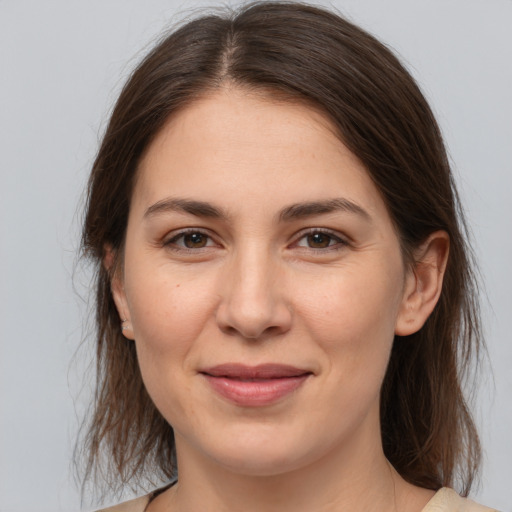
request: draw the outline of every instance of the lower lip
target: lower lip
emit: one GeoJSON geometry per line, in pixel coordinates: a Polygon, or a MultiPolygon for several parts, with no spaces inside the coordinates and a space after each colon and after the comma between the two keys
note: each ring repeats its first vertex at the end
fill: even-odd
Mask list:
{"type": "Polygon", "coordinates": [[[215,377],[207,374],[203,374],[210,385],[217,393],[238,405],[242,406],[251,407],[269,405],[275,402],[297,390],[309,376],[309,374],[291,377],[287,377],[271,379],[263,379],[255,381],[246,381],[223,377],[215,377]]]}

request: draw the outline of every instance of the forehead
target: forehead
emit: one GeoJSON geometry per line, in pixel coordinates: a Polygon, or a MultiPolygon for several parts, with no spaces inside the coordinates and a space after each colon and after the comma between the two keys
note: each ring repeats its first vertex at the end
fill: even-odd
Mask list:
{"type": "Polygon", "coordinates": [[[196,199],[224,201],[228,208],[241,205],[245,199],[258,197],[266,202],[297,202],[347,194],[349,199],[365,199],[368,208],[375,207],[381,198],[361,162],[341,141],[328,118],[315,109],[303,104],[272,100],[250,92],[232,88],[217,91],[194,102],[171,117],[149,147],[140,165],[138,178],[134,194],[134,201],[146,204],[160,200],[164,195],[192,196],[196,199]]]}

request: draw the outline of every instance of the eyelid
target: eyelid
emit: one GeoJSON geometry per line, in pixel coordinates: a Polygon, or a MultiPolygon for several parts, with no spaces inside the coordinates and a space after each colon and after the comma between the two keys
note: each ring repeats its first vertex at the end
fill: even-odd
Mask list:
{"type": "Polygon", "coordinates": [[[162,246],[166,247],[172,250],[183,252],[198,252],[198,251],[211,249],[214,246],[208,245],[204,247],[194,248],[188,248],[184,246],[178,245],[175,242],[181,238],[189,234],[197,233],[205,236],[211,241],[218,247],[220,247],[220,245],[208,230],[201,228],[190,227],[186,228],[175,230],[169,233],[165,237],[162,242],[162,246]]]}
{"type": "Polygon", "coordinates": [[[297,233],[294,238],[294,242],[292,242],[291,247],[296,246],[302,249],[315,252],[325,252],[331,250],[340,250],[346,246],[350,245],[349,238],[338,232],[328,228],[323,228],[315,227],[313,228],[308,228],[297,233]],[[334,239],[337,243],[333,245],[330,245],[324,248],[318,248],[297,246],[298,242],[307,236],[314,234],[322,234],[334,239]]]}
{"type": "MultiPolygon", "coordinates": [[[[349,238],[337,231],[327,228],[313,227],[304,229],[295,234],[293,242],[288,246],[292,248],[296,247],[304,250],[311,251],[316,253],[342,249],[344,247],[350,245],[349,238]],[[336,243],[323,248],[306,247],[297,245],[302,239],[313,234],[320,234],[325,235],[333,239],[336,243]]],[[[173,250],[183,252],[194,252],[203,251],[222,246],[217,240],[215,236],[207,229],[195,227],[188,227],[172,231],[162,240],[162,246],[167,247],[173,250]],[[207,237],[213,243],[204,247],[192,248],[188,248],[183,245],[176,244],[176,241],[188,235],[189,234],[198,233],[207,237]]]]}

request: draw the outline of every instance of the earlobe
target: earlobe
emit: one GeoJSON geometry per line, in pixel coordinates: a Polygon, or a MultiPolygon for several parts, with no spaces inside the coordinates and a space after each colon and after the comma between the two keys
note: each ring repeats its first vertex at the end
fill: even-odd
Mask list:
{"type": "Polygon", "coordinates": [[[109,273],[110,277],[111,291],[120,319],[120,325],[123,336],[130,340],[134,340],[133,330],[130,318],[128,305],[127,303],[122,274],[116,263],[116,257],[114,249],[109,245],[105,247],[105,252],[103,262],[104,267],[109,273]]]}
{"type": "Polygon", "coordinates": [[[408,272],[405,280],[403,297],[395,327],[395,334],[401,336],[407,336],[420,330],[432,312],[440,296],[449,253],[449,235],[444,231],[435,231],[427,239],[415,252],[415,262],[408,272]]]}
{"type": "Polygon", "coordinates": [[[133,329],[132,326],[123,283],[118,271],[115,271],[111,280],[111,291],[120,319],[120,324],[122,333],[125,338],[132,340],[134,339],[133,329]]]}

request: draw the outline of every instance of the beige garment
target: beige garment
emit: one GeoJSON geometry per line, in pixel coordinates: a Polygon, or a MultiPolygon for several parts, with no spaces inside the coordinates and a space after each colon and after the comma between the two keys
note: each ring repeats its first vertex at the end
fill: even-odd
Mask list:
{"type": "Polygon", "coordinates": [[[497,510],[480,505],[469,499],[462,498],[453,490],[449,488],[441,488],[427,504],[424,508],[422,512],[499,512],[497,510]]]}
{"type": "MultiPolygon", "coordinates": [[[[424,508],[422,512],[499,512],[494,509],[489,508],[478,504],[469,499],[461,498],[454,490],[447,488],[442,488],[433,497],[424,508]]],[[[115,506],[100,510],[97,512],[144,512],[150,500],[150,495],[146,495],[124,503],[115,506]]]]}

